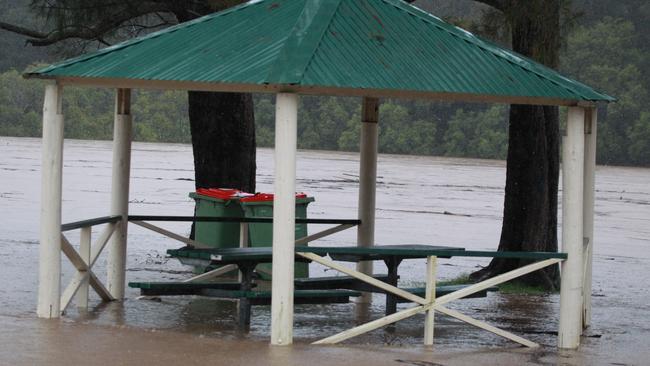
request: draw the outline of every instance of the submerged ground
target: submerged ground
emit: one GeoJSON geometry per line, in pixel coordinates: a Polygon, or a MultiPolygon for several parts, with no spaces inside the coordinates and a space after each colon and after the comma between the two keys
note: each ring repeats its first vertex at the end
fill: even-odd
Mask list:
{"type": "MultiPolygon", "coordinates": [[[[650,291],[644,282],[650,266],[650,169],[599,167],[597,173],[593,308],[593,322],[578,352],[559,353],[555,350],[559,295],[525,295],[491,294],[485,299],[455,301],[454,308],[543,344],[543,348],[533,351],[522,349],[501,338],[438,315],[434,350],[421,348],[423,316],[400,322],[393,330],[381,329],[336,347],[307,346],[309,342],[380,316],[383,311],[383,297],[377,295],[371,307],[352,305],[296,306],[295,347],[280,350],[268,347],[270,307],[254,307],[250,334],[236,332],[234,304],[193,297],[165,298],[160,301],[136,300],[138,293],[130,290],[124,303],[100,304],[95,296],[88,312],[79,311],[72,305],[62,321],[46,321],[35,319],[38,255],[38,232],[40,181],[40,139],[0,138],[0,358],[0,364],[135,364],[162,361],[172,365],[188,361],[236,364],[330,364],[334,363],[432,365],[491,363],[520,364],[584,364],[643,365],[650,356],[650,291]]],[[[495,161],[382,155],[379,160],[377,206],[377,244],[432,244],[458,246],[474,249],[494,249],[499,237],[505,177],[504,162],[495,161]]],[[[191,147],[184,145],[156,144],[134,144],[130,211],[134,214],[191,215],[193,204],[187,195],[193,188],[191,147]]],[[[301,151],[298,160],[298,189],[315,196],[316,202],[309,206],[309,216],[321,218],[356,218],[358,154],[301,151]]],[[[66,141],[64,181],[64,222],[106,215],[109,207],[111,144],[106,142],[66,141]]],[[[132,225],[129,229],[129,257],[127,277],[129,281],[182,279],[191,275],[190,270],[165,257],[165,250],[181,244],[132,225]]],[[[482,259],[457,258],[441,261],[440,278],[452,278],[488,263],[482,259]]],[[[258,191],[272,191],[272,149],[258,150],[258,191]]],[[[410,261],[401,266],[401,280],[407,284],[421,284],[424,261],[410,261]]],[[[357,234],[352,230],[319,241],[323,245],[353,245],[357,234]]],[[[190,230],[187,224],[164,224],[165,228],[184,234],[190,230]]],[[[71,268],[64,258],[64,284],[70,279],[71,268]]],[[[105,276],[102,258],[95,268],[100,278],[105,276]]],[[[324,268],[311,265],[311,273],[322,276],[324,268]]],[[[311,232],[321,229],[312,225],[311,232]]]]}

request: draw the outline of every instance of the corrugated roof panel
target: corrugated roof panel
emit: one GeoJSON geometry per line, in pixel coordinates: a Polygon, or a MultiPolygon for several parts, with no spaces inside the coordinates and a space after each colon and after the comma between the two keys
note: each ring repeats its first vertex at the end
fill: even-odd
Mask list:
{"type": "Polygon", "coordinates": [[[609,101],[613,99],[535,62],[477,37],[399,0],[263,0],[253,2],[183,24],[91,54],[38,70],[28,75],[53,78],[62,77],[183,81],[224,84],[295,86],[333,92],[331,88],[338,89],[383,90],[395,95],[405,92],[483,96],[497,96],[504,100],[516,97],[536,98],[540,100],[609,101]]]}
{"type": "Polygon", "coordinates": [[[107,51],[62,67],[44,70],[43,74],[55,76],[71,76],[117,78],[152,80],[243,82],[264,83],[271,65],[289,35],[296,18],[302,9],[300,2],[284,1],[283,6],[271,7],[261,2],[219,15],[210,15],[185,27],[179,27],[171,31],[146,37],[139,41],[107,51]]]}

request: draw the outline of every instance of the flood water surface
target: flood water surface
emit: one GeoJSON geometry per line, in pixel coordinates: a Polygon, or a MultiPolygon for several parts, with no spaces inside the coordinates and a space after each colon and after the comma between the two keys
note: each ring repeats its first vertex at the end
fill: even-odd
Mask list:
{"type": "MultiPolygon", "coordinates": [[[[500,161],[380,155],[378,169],[376,241],[378,245],[401,244],[428,244],[492,250],[496,248],[500,234],[506,164],[500,161]]],[[[650,169],[597,167],[593,299],[593,326],[587,331],[582,352],[593,359],[629,360],[631,346],[638,350],[639,340],[650,337],[650,291],[644,282],[650,262],[650,169]]],[[[40,139],[0,138],[0,319],[30,319],[35,317],[37,284],[40,193],[40,139]]],[[[138,291],[129,288],[125,302],[104,304],[93,294],[89,311],[81,311],[70,305],[64,321],[80,324],[121,326],[147,330],[162,330],[223,339],[267,341],[270,333],[270,306],[254,306],[250,334],[237,331],[235,304],[197,297],[184,297],[138,300],[138,291]]],[[[187,195],[194,189],[191,147],[186,145],[134,143],[130,195],[130,213],[138,215],[192,215],[194,202],[187,195]]],[[[357,218],[358,154],[333,152],[299,151],[297,166],[297,189],[315,197],[316,201],[308,206],[308,216],[314,218],[357,218]]],[[[66,141],[64,158],[63,221],[68,222],[108,215],[110,205],[111,143],[91,141],[66,141]]],[[[551,349],[555,346],[559,306],[559,294],[523,295],[490,293],[487,298],[455,301],[450,307],[535,341],[551,349]]],[[[181,243],[130,224],[129,231],[127,281],[174,281],[191,277],[191,269],[165,256],[165,250],[180,247],[181,243]]],[[[294,334],[297,343],[309,342],[339,332],[359,323],[380,317],[384,308],[384,297],[376,294],[370,306],[350,304],[296,306],[294,334]]],[[[443,316],[436,316],[436,346],[456,348],[513,346],[509,341],[443,316]]],[[[414,347],[422,343],[423,315],[400,322],[392,329],[381,329],[351,340],[347,343],[414,347]]],[[[440,261],[439,278],[443,280],[471,272],[489,263],[486,259],[454,258],[440,261]]],[[[273,150],[258,149],[257,191],[273,191],[273,150]]],[[[401,285],[412,286],[423,285],[425,264],[423,260],[409,260],[400,267],[401,285]]],[[[355,245],[356,231],[351,229],[313,243],[326,246],[355,245]]],[[[190,232],[188,223],[160,223],[167,229],[186,236],[190,232]]],[[[336,274],[313,263],[309,269],[314,276],[336,274]]],[[[98,261],[94,269],[100,278],[105,278],[105,254],[98,261]]],[[[63,286],[70,280],[73,270],[64,257],[63,286]]],[[[78,233],[70,232],[69,239],[77,244],[78,233]]],[[[312,225],[308,228],[312,233],[325,228],[312,225]]],[[[92,234],[96,238],[102,229],[97,227],[92,234]]],[[[386,269],[376,263],[376,273],[386,269]]]]}

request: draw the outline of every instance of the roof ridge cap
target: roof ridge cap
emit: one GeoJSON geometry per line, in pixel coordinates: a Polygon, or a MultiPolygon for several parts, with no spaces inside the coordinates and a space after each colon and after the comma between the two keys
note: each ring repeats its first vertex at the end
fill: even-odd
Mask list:
{"type": "Polygon", "coordinates": [[[266,82],[272,84],[299,84],[303,77],[305,72],[321,42],[326,31],[343,0],[304,0],[303,8],[294,25],[291,29],[268,73],[266,82]]]}
{"type": "Polygon", "coordinates": [[[176,31],[180,29],[185,29],[214,19],[221,16],[264,2],[269,0],[250,0],[244,3],[221,11],[205,15],[195,19],[173,25],[169,27],[135,38],[126,40],[110,46],[88,53],[84,54],[25,73],[23,77],[30,77],[34,75],[45,73],[57,68],[63,68],[76,63],[90,60],[96,57],[102,56],[140,43],[144,41],[162,36],[176,31]]]}

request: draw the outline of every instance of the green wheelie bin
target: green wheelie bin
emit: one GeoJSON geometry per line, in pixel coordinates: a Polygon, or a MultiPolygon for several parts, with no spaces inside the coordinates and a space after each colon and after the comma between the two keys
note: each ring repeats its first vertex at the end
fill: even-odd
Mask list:
{"type": "MultiPolygon", "coordinates": [[[[244,216],[248,218],[259,217],[273,217],[273,194],[259,193],[253,196],[242,198],[239,202],[244,212],[244,216]]],[[[249,223],[249,242],[251,247],[257,247],[272,246],[273,230],[272,223],[249,223]]],[[[296,218],[307,218],[307,207],[309,203],[314,202],[314,198],[302,193],[296,194],[296,218]]],[[[302,262],[296,262],[294,269],[296,278],[302,278],[309,277],[308,263],[302,262]]],[[[257,270],[263,279],[269,279],[272,272],[272,268],[271,264],[261,264],[257,266],[257,270]]],[[[307,224],[304,223],[295,225],[295,238],[298,239],[308,235],[307,224]]]]}
{"type": "MultiPolygon", "coordinates": [[[[196,193],[193,192],[188,195],[195,200],[195,208],[196,216],[203,217],[243,217],[243,213],[240,203],[240,191],[232,189],[212,189],[198,189],[196,193]]],[[[240,232],[240,223],[214,222],[196,222],[195,227],[195,240],[208,246],[216,248],[234,248],[239,246],[240,232]]]]}

